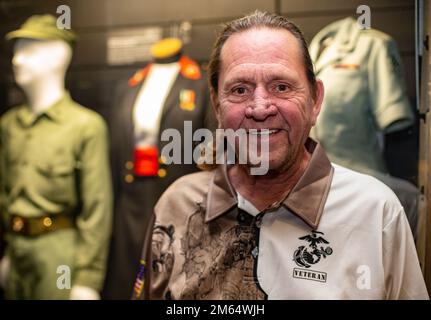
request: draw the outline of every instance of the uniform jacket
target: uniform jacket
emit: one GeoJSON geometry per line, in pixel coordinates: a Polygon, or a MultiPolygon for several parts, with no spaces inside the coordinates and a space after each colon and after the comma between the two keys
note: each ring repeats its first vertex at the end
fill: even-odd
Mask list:
{"type": "Polygon", "coordinates": [[[320,31],[313,39],[310,45],[310,54],[315,66],[315,75],[323,81],[325,89],[325,95],[318,121],[312,131],[312,136],[320,142],[328,153],[331,161],[355,170],[365,169],[383,172],[387,171],[377,136],[379,132],[388,133],[403,129],[413,124],[414,116],[407,96],[400,56],[396,43],[389,35],[373,29],[361,30],[356,20],[352,18],[347,18],[332,23],[320,31]]]}
{"type": "MultiPolygon", "coordinates": [[[[38,116],[33,115],[28,105],[16,106],[3,115],[0,128],[1,138],[1,185],[2,217],[6,223],[12,214],[24,217],[40,217],[46,215],[75,214],[77,236],[74,262],[75,266],[74,283],[100,290],[105,276],[108,245],[112,219],[112,195],[108,148],[108,134],[106,125],[101,116],[73,101],[67,92],[59,101],[38,116]]],[[[9,251],[19,251],[19,237],[8,233],[9,251]]],[[[59,232],[55,230],[53,237],[59,232]]]]}
{"type": "MultiPolygon", "coordinates": [[[[139,265],[139,261],[144,235],[143,231],[146,227],[156,202],[165,189],[174,181],[183,175],[196,171],[197,167],[193,164],[178,164],[165,165],[160,158],[160,168],[164,170],[163,176],[145,177],[133,177],[133,170],[134,130],[133,113],[134,104],[141,86],[152,64],[140,70],[127,82],[121,83],[115,95],[117,97],[112,108],[110,120],[111,147],[114,193],[114,228],[105,294],[107,298],[130,299],[134,279],[139,265]]],[[[205,74],[195,62],[186,56],[182,56],[179,61],[180,65],[180,71],[165,101],[160,122],[158,145],[160,151],[167,142],[161,142],[160,135],[165,129],[174,128],[179,130],[184,138],[183,130],[184,120],[192,121],[193,130],[214,127],[213,112],[210,106],[205,74]],[[180,94],[183,89],[195,91],[195,107],[191,110],[182,108],[180,104],[180,94]]]]}

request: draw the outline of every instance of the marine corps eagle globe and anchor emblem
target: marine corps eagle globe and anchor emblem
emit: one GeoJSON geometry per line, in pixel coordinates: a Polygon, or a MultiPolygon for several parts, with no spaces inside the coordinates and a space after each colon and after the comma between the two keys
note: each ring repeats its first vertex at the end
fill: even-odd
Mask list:
{"type": "Polygon", "coordinates": [[[308,242],[308,246],[303,245],[298,248],[294,253],[294,260],[298,266],[308,268],[312,265],[318,263],[322,257],[325,258],[333,252],[332,248],[328,246],[325,248],[321,245],[319,249],[317,244],[329,244],[329,242],[319,235],[324,235],[324,233],[317,231],[312,231],[312,235],[307,235],[299,238],[300,240],[304,240],[308,242]]]}
{"type": "Polygon", "coordinates": [[[298,267],[308,268],[304,269],[294,268],[293,273],[293,277],[297,278],[317,281],[322,282],[326,282],[327,276],[325,272],[316,271],[308,269],[313,265],[317,264],[321,259],[331,255],[334,252],[330,246],[324,246],[329,244],[329,241],[323,238],[324,233],[314,230],[310,234],[298,238],[309,243],[305,245],[300,245],[293,255],[293,259],[298,267]]]}

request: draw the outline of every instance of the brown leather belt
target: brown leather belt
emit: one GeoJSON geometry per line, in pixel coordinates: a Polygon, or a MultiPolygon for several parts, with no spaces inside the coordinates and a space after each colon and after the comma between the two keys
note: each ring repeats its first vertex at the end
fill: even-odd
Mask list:
{"type": "Polygon", "coordinates": [[[24,236],[33,237],[59,230],[75,227],[74,218],[70,215],[56,214],[58,215],[46,215],[39,217],[24,217],[16,215],[11,215],[9,220],[8,231],[14,234],[18,234],[24,236]]]}

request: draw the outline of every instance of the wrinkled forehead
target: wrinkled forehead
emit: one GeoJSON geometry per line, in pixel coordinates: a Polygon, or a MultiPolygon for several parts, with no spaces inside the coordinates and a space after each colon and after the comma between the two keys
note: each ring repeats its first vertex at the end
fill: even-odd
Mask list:
{"type": "Polygon", "coordinates": [[[287,63],[302,63],[303,59],[299,41],[290,31],[279,28],[258,27],[236,33],[229,37],[223,46],[220,55],[222,67],[226,64],[233,60],[240,61],[262,61],[265,59],[284,61],[287,63]]]}

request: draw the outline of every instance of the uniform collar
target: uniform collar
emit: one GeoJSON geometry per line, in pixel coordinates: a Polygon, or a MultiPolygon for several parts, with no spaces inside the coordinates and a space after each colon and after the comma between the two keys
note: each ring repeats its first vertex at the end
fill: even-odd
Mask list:
{"type": "Polygon", "coordinates": [[[24,126],[28,127],[34,124],[36,120],[45,115],[49,119],[50,119],[56,122],[61,122],[64,111],[64,105],[70,104],[71,100],[70,94],[67,91],[60,99],[41,113],[39,114],[34,114],[31,110],[30,106],[26,104],[22,106],[18,112],[18,117],[21,122],[24,126]]]}
{"type": "MultiPolygon", "coordinates": [[[[187,56],[183,54],[178,61],[180,68],[180,73],[184,78],[193,80],[197,80],[201,78],[201,72],[198,63],[187,56]]],[[[129,86],[134,87],[140,83],[145,79],[149,72],[151,67],[155,63],[150,63],[145,67],[139,70],[128,80],[129,86]]]]}
{"type": "MultiPolygon", "coordinates": [[[[314,229],[318,226],[329,191],[332,180],[333,172],[333,168],[323,148],[315,141],[309,138],[306,143],[306,148],[311,154],[311,158],[308,166],[301,178],[286,198],[280,203],[273,205],[276,207],[283,205],[314,229]]],[[[227,212],[237,204],[236,192],[230,183],[228,178],[226,165],[220,165],[215,169],[213,177],[209,187],[208,196],[206,202],[206,222],[213,220],[227,212]]]]}
{"type": "Polygon", "coordinates": [[[338,30],[335,36],[335,42],[339,45],[339,49],[343,51],[348,52],[354,49],[361,29],[360,28],[356,20],[351,17],[348,17],[336,23],[332,27],[334,31],[338,30]]]}
{"type": "Polygon", "coordinates": [[[351,17],[348,17],[341,20],[335,21],[321,30],[313,39],[310,45],[310,55],[313,61],[315,62],[316,72],[317,73],[325,66],[344,57],[347,53],[352,51],[355,47],[361,30],[356,20],[351,17]],[[333,42],[326,51],[324,51],[319,55],[320,50],[323,42],[327,37],[333,37],[333,42]]]}

